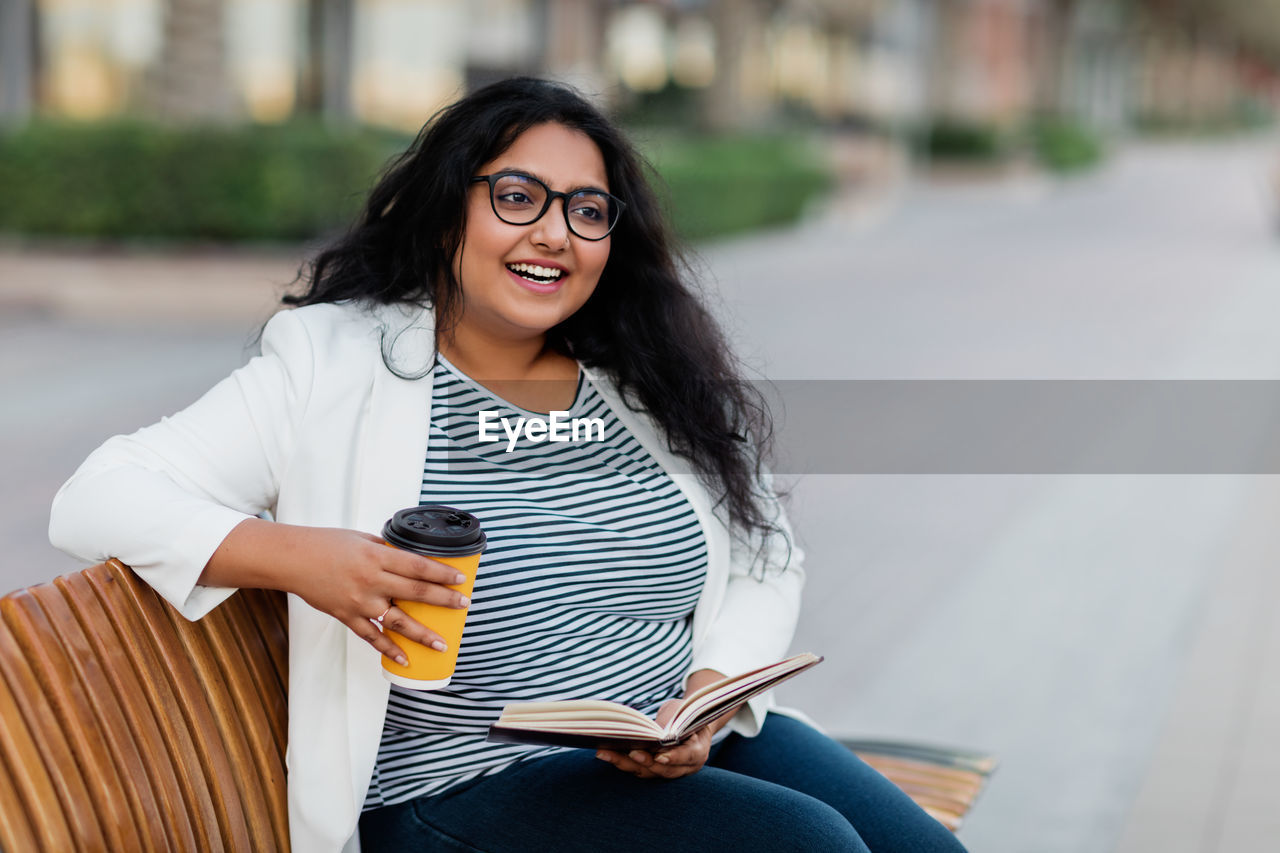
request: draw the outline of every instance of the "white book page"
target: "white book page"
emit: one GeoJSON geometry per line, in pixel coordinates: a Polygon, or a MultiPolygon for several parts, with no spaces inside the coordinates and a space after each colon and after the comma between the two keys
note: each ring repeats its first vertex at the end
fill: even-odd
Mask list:
{"type": "Polygon", "coordinates": [[[667,727],[666,734],[672,734],[682,731],[686,725],[705,714],[709,715],[705,724],[720,715],[714,712],[726,705],[731,706],[738,705],[777,683],[823,660],[810,653],[803,653],[782,661],[705,686],[686,699],[682,709],[667,727]]]}
{"type": "Polygon", "coordinates": [[[653,720],[635,709],[616,703],[599,700],[577,700],[565,702],[513,703],[503,710],[497,725],[513,728],[555,730],[587,730],[588,726],[593,733],[601,726],[606,726],[621,733],[658,736],[662,733],[661,727],[653,720]]]}

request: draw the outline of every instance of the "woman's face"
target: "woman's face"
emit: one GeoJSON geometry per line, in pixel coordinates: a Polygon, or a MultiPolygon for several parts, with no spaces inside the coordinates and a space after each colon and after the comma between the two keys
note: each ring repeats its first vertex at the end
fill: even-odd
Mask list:
{"type": "MultiPolygon", "coordinates": [[[[458,327],[503,339],[527,339],[541,335],[576,312],[592,294],[609,258],[611,236],[598,241],[585,240],[568,229],[562,208],[565,199],[554,199],[539,220],[527,225],[511,225],[498,218],[491,205],[489,184],[477,181],[469,189],[464,240],[455,257],[455,272],[462,287],[463,305],[458,327]]],[[[537,125],[520,135],[510,147],[476,171],[478,176],[513,171],[538,178],[553,191],[569,192],[590,187],[609,191],[603,155],[593,141],[583,133],[556,123],[537,125]]]]}

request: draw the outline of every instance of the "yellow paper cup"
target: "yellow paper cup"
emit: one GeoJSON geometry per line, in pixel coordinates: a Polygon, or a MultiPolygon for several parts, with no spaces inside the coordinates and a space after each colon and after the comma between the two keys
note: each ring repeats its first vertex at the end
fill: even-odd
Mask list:
{"type": "MultiPolygon", "coordinates": [[[[426,556],[456,568],[465,575],[464,581],[451,587],[471,599],[479,561],[487,540],[477,517],[464,511],[441,505],[427,505],[397,511],[384,527],[382,536],[389,545],[426,556]]],[[[448,647],[442,652],[413,641],[389,629],[385,632],[405,653],[409,664],[403,666],[382,655],[383,674],[388,681],[406,688],[422,690],[438,689],[448,684],[455,669],[468,611],[419,602],[395,600],[394,604],[411,617],[440,635],[448,647]]]]}

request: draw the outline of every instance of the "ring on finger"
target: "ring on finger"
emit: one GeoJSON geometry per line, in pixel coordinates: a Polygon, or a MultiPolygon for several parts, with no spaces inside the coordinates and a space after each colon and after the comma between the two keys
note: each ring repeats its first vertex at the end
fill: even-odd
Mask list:
{"type": "Polygon", "coordinates": [[[383,628],[383,623],[385,618],[394,605],[393,603],[388,603],[388,605],[378,617],[370,619],[378,628],[381,632],[383,628]]]}

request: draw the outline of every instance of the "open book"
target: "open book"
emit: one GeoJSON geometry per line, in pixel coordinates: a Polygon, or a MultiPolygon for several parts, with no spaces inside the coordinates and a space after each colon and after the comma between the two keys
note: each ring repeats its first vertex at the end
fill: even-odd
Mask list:
{"type": "Polygon", "coordinates": [[[650,749],[677,744],[697,729],[723,716],[733,713],[750,699],[824,660],[811,653],[803,653],[773,664],[707,685],[685,698],[669,724],[664,727],[633,708],[614,702],[599,700],[515,703],[505,707],[497,723],[489,726],[488,741],[612,749],[624,751],[637,748],[650,749]]]}

